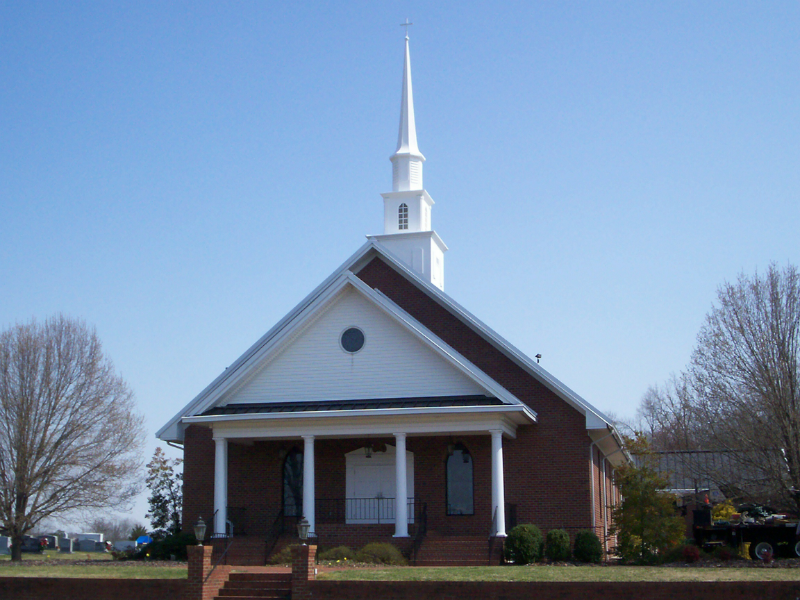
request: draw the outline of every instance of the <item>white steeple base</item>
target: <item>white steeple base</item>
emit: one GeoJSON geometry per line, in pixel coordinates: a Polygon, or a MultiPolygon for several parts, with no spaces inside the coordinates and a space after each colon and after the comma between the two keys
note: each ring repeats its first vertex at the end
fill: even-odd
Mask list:
{"type": "Polygon", "coordinates": [[[440,289],[444,291],[444,254],[448,249],[437,233],[433,231],[413,232],[366,236],[376,240],[421,277],[440,289]]]}

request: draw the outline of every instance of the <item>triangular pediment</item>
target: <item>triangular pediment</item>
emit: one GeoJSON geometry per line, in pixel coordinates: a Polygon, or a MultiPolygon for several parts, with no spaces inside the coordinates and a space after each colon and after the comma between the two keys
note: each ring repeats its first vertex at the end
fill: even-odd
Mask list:
{"type": "Polygon", "coordinates": [[[380,307],[375,301],[351,285],[345,285],[335,296],[328,300],[308,322],[297,328],[278,348],[249,369],[249,374],[219,399],[216,405],[280,402],[306,402],[311,401],[485,395],[487,390],[380,307]],[[341,339],[343,332],[355,327],[364,334],[363,347],[354,354],[342,348],[341,339]]]}

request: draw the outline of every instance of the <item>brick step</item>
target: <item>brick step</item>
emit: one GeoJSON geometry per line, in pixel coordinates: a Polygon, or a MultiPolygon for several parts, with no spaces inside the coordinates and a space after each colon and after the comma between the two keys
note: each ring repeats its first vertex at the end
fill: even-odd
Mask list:
{"type": "Polygon", "coordinates": [[[224,589],[253,589],[255,588],[267,590],[276,589],[289,589],[291,586],[291,582],[265,580],[261,581],[257,580],[230,580],[225,584],[224,589]]]}
{"type": "Polygon", "coordinates": [[[284,592],[286,593],[264,594],[245,596],[215,596],[215,600],[223,600],[223,598],[230,598],[234,597],[238,600],[291,600],[291,592],[284,592]]]}
{"type": "Polygon", "coordinates": [[[417,559],[415,566],[428,567],[447,567],[454,566],[452,567],[467,566],[490,566],[493,564],[486,559],[482,560],[421,560],[417,559]]]}
{"type": "Polygon", "coordinates": [[[232,572],[229,576],[229,581],[277,581],[284,582],[290,586],[292,579],[291,573],[263,573],[241,572],[232,572]]]}
{"type": "Polygon", "coordinates": [[[232,590],[222,589],[216,597],[219,600],[226,598],[237,598],[238,600],[255,598],[275,600],[278,599],[287,599],[291,597],[291,590],[266,590],[256,589],[232,590]]]}

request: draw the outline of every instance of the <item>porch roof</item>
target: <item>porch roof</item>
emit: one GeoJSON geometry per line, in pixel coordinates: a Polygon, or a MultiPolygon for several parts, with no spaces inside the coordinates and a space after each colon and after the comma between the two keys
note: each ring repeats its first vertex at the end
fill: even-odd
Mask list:
{"type": "Polygon", "coordinates": [[[482,395],[465,396],[390,398],[334,400],[299,402],[241,403],[215,407],[202,413],[203,416],[222,415],[255,414],[357,410],[411,408],[500,406],[506,405],[500,399],[482,395]]]}

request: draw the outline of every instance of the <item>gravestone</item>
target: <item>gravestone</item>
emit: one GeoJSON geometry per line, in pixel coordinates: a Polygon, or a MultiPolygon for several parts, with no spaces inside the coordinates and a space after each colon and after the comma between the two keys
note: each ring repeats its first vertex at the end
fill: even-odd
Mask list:
{"type": "Polygon", "coordinates": [[[11,553],[10,546],[11,548],[11,541],[10,537],[4,536],[0,536],[0,555],[6,555],[11,553]]]}
{"type": "Polygon", "coordinates": [[[73,553],[73,540],[69,538],[64,537],[59,540],[59,548],[60,552],[73,553]]]}
{"type": "Polygon", "coordinates": [[[105,542],[94,542],[95,546],[94,551],[97,552],[104,552],[108,549],[105,542]]]}
{"type": "Polygon", "coordinates": [[[54,535],[46,535],[41,537],[47,541],[47,549],[58,549],[59,545],[59,538],[54,535]]]}
{"type": "Polygon", "coordinates": [[[120,540],[112,543],[112,549],[119,551],[134,551],[136,547],[135,541],[127,540],[120,540]]]}
{"type": "Polygon", "coordinates": [[[104,533],[78,533],[74,536],[80,540],[90,540],[98,542],[104,542],[104,533]]]}
{"type": "Polygon", "coordinates": [[[93,540],[83,539],[79,540],[78,547],[78,552],[95,552],[95,546],[96,542],[93,540]]]}

